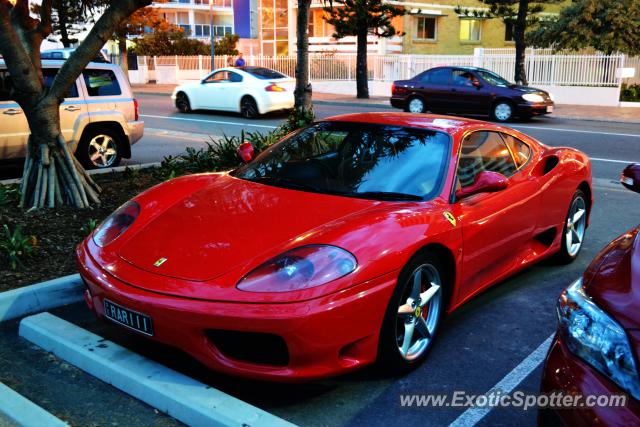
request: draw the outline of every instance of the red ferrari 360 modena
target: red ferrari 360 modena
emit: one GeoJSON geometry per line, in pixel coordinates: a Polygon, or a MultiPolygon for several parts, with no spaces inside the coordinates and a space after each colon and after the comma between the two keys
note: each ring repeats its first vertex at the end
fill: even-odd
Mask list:
{"type": "MultiPolygon", "coordinates": [[[[640,225],[613,240],[595,258],[582,276],[566,289],[560,296],[557,309],[559,322],[558,331],[548,354],[543,372],[541,391],[547,393],[561,391],[565,394],[578,394],[588,398],[627,394],[625,406],[597,406],[583,400],[585,406],[570,408],[547,408],[540,411],[539,425],[561,425],[640,426],[640,374],[638,368],[638,358],[640,351],[640,225]]],[[[640,163],[626,167],[621,177],[622,185],[640,194],[640,163]]]]}
{"type": "Polygon", "coordinates": [[[552,148],[510,128],[470,119],[400,113],[370,113],[334,116],[289,135],[246,164],[231,172],[192,175],[174,179],[144,192],[115,211],[76,249],[79,271],[86,284],[86,302],[97,315],[137,333],[182,349],[210,368],[232,374],[270,380],[301,381],[341,374],[377,361],[384,367],[402,371],[424,360],[443,317],[479,292],[551,254],[568,263],[578,255],[587,227],[592,200],[590,163],[586,155],[572,148],[552,148]]]}

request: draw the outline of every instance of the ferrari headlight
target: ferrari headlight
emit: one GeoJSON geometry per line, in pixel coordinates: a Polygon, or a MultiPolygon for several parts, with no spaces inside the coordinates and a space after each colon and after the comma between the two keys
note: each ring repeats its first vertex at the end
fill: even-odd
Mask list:
{"type": "Polygon", "coordinates": [[[583,281],[579,279],[566,289],[561,295],[557,308],[561,338],[571,352],[582,359],[636,398],[640,400],[640,381],[633,353],[625,332],[621,326],[601,309],[587,296],[582,287],[583,281]]]}
{"type": "Polygon", "coordinates": [[[98,246],[103,247],[112,242],[125,232],[136,219],[140,212],[140,207],[138,203],[134,201],[128,201],[106,218],[95,230],[93,236],[93,240],[98,246]]]}
{"type": "Polygon", "coordinates": [[[355,270],[357,266],[356,258],[349,252],[336,246],[324,245],[310,245],[297,248],[275,257],[258,267],[238,282],[237,288],[244,291],[259,292],[284,292],[301,290],[323,285],[346,275],[355,270]]]}
{"type": "Polygon", "coordinates": [[[540,95],[539,94],[535,94],[529,93],[530,94],[526,94],[522,95],[522,98],[527,101],[532,102],[544,102],[544,98],[540,95]]]}

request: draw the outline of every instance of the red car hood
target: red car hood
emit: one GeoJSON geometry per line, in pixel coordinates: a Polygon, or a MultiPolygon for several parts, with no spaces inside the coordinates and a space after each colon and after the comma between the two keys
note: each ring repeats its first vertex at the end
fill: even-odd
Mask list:
{"type": "MultiPolygon", "coordinates": [[[[327,223],[378,204],[374,201],[312,193],[263,185],[223,175],[203,188],[187,195],[151,220],[121,246],[117,254],[130,264],[152,273],[189,281],[208,281],[244,264],[264,253],[263,261],[277,254],[297,237],[327,223]],[[163,258],[167,259],[159,266],[153,265],[163,258]]],[[[152,291],[160,291],[155,283],[137,283],[136,285],[152,291]]]]}
{"type": "Polygon", "coordinates": [[[640,330],[640,226],[614,240],[599,254],[585,273],[586,289],[587,294],[591,296],[597,304],[614,318],[627,330],[640,330]]]}

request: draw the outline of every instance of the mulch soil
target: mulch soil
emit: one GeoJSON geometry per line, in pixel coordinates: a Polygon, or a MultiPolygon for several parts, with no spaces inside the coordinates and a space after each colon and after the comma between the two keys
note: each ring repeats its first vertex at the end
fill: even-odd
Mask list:
{"type": "Polygon", "coordinates": [[[22,265],[15,271],[10,270],[7,256],[0,253],[0,292],[48,280],[62,276],[76,273],[74,253],[76,246],[87,236],[90,222],[94,219],[98,224],[119,206],[139,193],[161,181],[150,171],[139,171],[134,174],[112,173],[93,176],[103,190],[100,196],[101,205],[86,209],[77,209],[65,207],[28,212],[18,208],[12,203],[0,207],[0,232],[6,223],[13,232],[16,226],[20,226],[25,236],[36,236],[31,239],[34,245],[32,253],[22,259],[22,265]]]}

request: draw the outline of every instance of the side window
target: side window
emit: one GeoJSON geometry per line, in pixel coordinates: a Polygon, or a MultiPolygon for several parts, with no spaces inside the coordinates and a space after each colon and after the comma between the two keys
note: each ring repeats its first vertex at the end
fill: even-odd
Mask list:
{"type": "Polygon", "coordinates": [[[460,186],[463,188],[473,184],[476,176],[483,171],[491,171],[500,173],[508,177],[512,176],[517,170],[516,165],[504,141],[497,132],[479,131],[471,134],[466,137],[462,144],[460,157],[457,172],[460,186]]]}
{"type": "Polygon", "coordinates": [[[230,72],[226,71],[219,71],[208,77],[205,81],[207,83],[218,83],[229,82],[230,78],[229,74],[231,74],[230,72]]]}
{"type": "Polygon", "coordinates": [[[451,70],[447,68],[442,68],[427,72],[421,80],[425,83],[435,85],[449,85],[449,79],[451,72],[451,70]]]}
{"type": "Polygon", "coordinates": [[[473,81],[478,79],[470,72],[465,70],[452,70],[452,85],[457,86],[473,86],[473,81]]]}
{"type": "Polygon", "coordinates": [[[121,95],[122,92],[116,76],[114,72],[110,70],[89,69],[84,71],[83,74],[89,96],[95,97],[96,96],[108,96],[121,95]]]}
{"type": "Polygon", "coordinates": [[[243,80],[243,78],[240,74],[232,72],[229,72],[229,78],[230,82],[242,82],[243,80]]]}
{"type": "MultiPolygon", "coordinates": [[[[57,73],[58,73],[58,69],[47,68],[43,68],[42,73],[43,71],[44,85],[46,88],[50,88],[57,73]]],[[[69,90],[65,94],[64,98],[76,98],[80,95],[78,95],[77,83],[74,81],[69,90]]]]}
{"type": "Polygon", "coordinates": [[[12,80],[10,75],[7,70],[0,70],[0,101],[13,101],[11,94],[12,88],[12,80]]]}
{"type": "Polygon", "coordinates": [[[527,163],[531,155],[531,148],[527,144],[520,140],[510,135],[506,134],[501,134],[506,143],[514,156],[517,167],[520,168],[527,163]]]}

